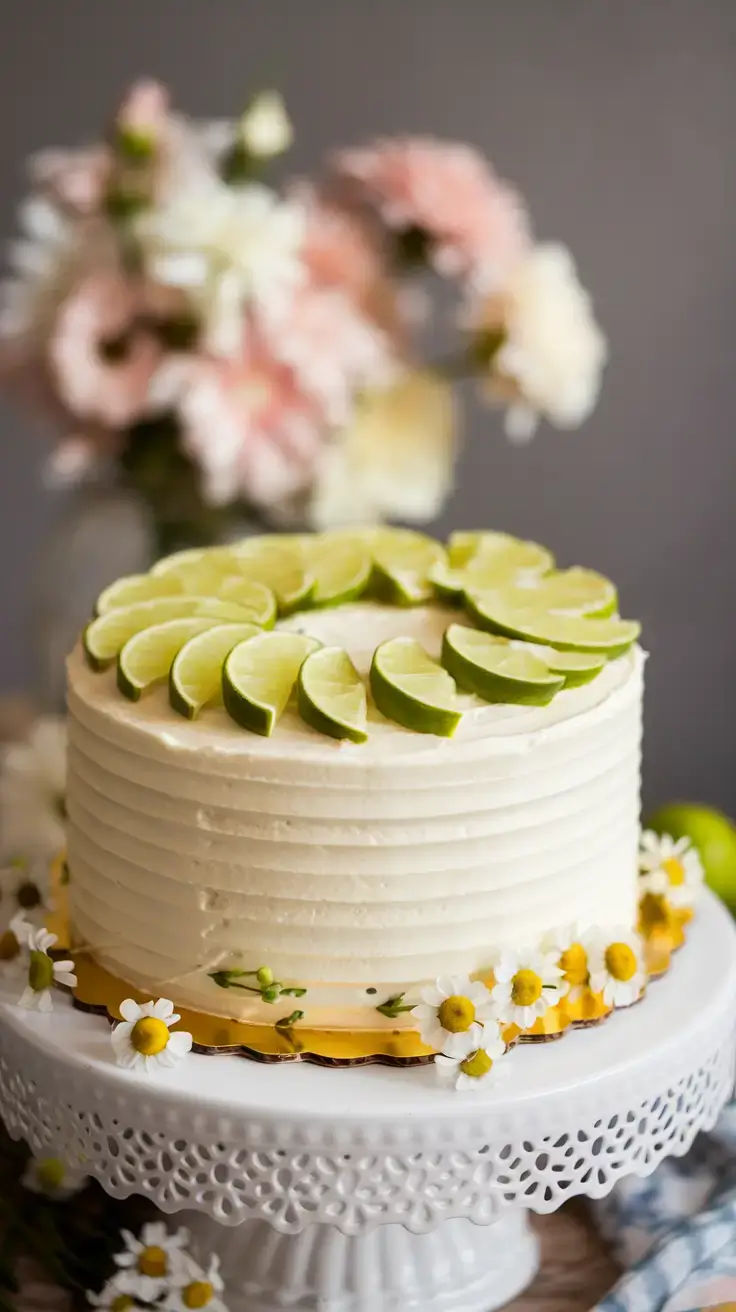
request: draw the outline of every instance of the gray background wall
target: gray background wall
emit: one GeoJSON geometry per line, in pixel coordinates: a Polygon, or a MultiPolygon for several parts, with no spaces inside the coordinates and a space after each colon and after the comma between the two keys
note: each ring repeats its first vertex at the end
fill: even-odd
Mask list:
{"type": "MultiPolygon", "coordinates": [[[[45,145],[77,143],[94,135],[128,80],[146,71],[170,82],[181,105],[201,117],[230,114],[254,85],[280,84],[299,128],[293,170],[314,170],[327,148],[378,133],[423,132],[473,141],[527,194],[540,236],[562,238],[573,248],[613,347],[603,397],[594,419],[575,436],[543,430],[532,447],[517,451],[506,446],[497,421],[466,396],[466,437],[456,491],[439,527],[491,525],[534,536],[554,547],[560,560],[595,565],[618,580],[626,613],[642,618],[650,652],[646,753],[646,792],[652,800],[678,795],[707,799],[735,811],[736,733],[733,686],[736,667],[735,561],[736,467],[736,2],[730,0],[345,0],[0,0],[0,231],[11,233],[26,154],[45,145]]],[[[24,686],[28,664],[22,621],[34,551],[55,510],[39,483],[44,437],[5,407],[0,413],[0,692],[24,686]]]]}

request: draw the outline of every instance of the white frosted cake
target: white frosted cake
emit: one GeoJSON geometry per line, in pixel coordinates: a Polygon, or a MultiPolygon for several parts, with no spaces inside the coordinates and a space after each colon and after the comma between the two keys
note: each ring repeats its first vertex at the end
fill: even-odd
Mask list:
{"type": "MultiPolygon", "coordinates": [[[[238,688],[243,715],[226,689],[222,705],[222,661],[214,676],[200,661],[200,702],[189,682],[187,719],[171,686],[187,624],[203,633],[240,622],[236,614],[207,618],[203,601],[192,620],[191,597],[202,595],[202,559],[191,553],[174,559],[148,579],[126,580],[102,600],[101,614],[68,661],[70,738],[68,793],[71,923],[75,942],[117,981],[208,1016],[272,1028],[280,1016],[296,1016],[303,1027],[349,1034],[417,1031],[409,1008],[438,976],[486,978],[501,951],[539,947],[560,927],[636,927],[643,656],[634,641],[638,627],[610,617],[616,594],[601,577],[586,571],[541,571],[525,563],[533,545],[490,534],[451,545],[450,562],[424,538],[395,531],[382,555],[373,542],[337,536],[310,573],[309,539],[261,541],[204,560],[207,578],[230,581],[216,594],[245,607],[257,564],[285,610],[294,608],[293,572],[290,605],[284,605],[284,572],[298,554],[312,597],[278,621],[266,640],[256,631],[242,639],[225,664],[238,688]],[[251,717],[279,669],[279,635],[308,635],[316,652],[326,653],[326,678],[292,695],[298,666],[282,674],[291,683],[265,729],[251,717]],[[376,652],[399,651],[398,711],[370,669],[376,652]],[[426,730],[426,706],[456,713],[441,735],[426,730]],[[160,597],[183,596],[182,617],[156,620],[160,597]],[[337,584],[367,551],[362,590],[337,584]],[[413,668],[417,645],[437,664],[438,685],[429,664],[413,668]],[[314,575],[334,605],[315,606],[314,575]],[[232,581],[242,569],[245,592],[232,581]]],[[[193,631],[190,641],[214,652],[217,641],[193,631]]]]}

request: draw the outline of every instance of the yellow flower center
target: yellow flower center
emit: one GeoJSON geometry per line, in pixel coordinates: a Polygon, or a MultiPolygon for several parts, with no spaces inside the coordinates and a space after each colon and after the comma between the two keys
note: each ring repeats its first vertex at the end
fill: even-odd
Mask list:
{"type": "Polygon", "coordinates": [[[138,1258],[138,1270],[140,1274],[154,1278],[161,1278],[167,1275],[168,1269],[168,1260],[166,1252],[159,1246],[151,1246],[143,1249],[138,1258]]]}
{"type": "Polygon", "coordinates": [[[156,1056],[165,1049],[169,1041],[170,1036],[168,1027],[163,1020],[156,1017],[145,1017],[140,1019],[134,1024],[130,1037],[131,1044],[136,1051],[145,1056],[156,1056]]]}
{"type": "Polygon", "coordinates": [[[110,1305],[110,1312],[127,1312],[133,1305],[133,1301],[131,1297],[125,1294],[120,1294],[114,1299],[110,1305]]]}
{"type": "Polygon", "coordinates": [[[542,995],[543,982],[537,973],[529,969],[524,968],[516,972],[512,980],[511,997],[514,1004],[520,1006],[529,1006],[534,1004],[542,995]]]}
{"type": "Polygon", "coordinates": [[[443,1028],[451,1033],[467,1032],[475,1020],[476,1012],[474,1004],[468,998],[461,995],[452,995],[444,1000],[438,1010],[438,1018],[443,1028]]]}
{"type": "Polygon", "coordinates": [[[36,1174],[39,1182],[45,1190],[53,1191],[62,1185],[66,1173],[63,1163],[58,1159],[54,1158],[40,1159],[36,1164],[36,1174]]]}
{"type": "Polygon", "coordinates": [[[670,885],[675,886],[682,886],[685,882],[685,871],[682,863],[677,857],[670,857],[662,863],[662,868],[667,875],[670,885]]]}
{"type": "Polygon", "coordinates": [[[43,992],[52,987],[53,981],[53,962],[46,953],[35,949],[30,952],[29,973],[29,985],[34,992],[43,992]]]}
{"type": "Polygon", "coordinates": [[[640,902],[640,928],[646,935],[650,935],[657,930],[662,930],[669,927],[672,919],[672,912],[665,896],[647,892],[640,902]]]}
{"type": "Polygon", "coordinates": [[[182,1294],[182,1300],[187,1308],[194,1309],[200,1309],[206,1306],[211,1300],[214,1294],[213,1286],[209,1282],[203,1281],[196,1281],[185,1287],[182,1294]]]}
{"type": "Polygon", "coordinates": [[[615,980],[622,982],[629,982],[637,971],[637,960],[635,952],[628,944],[618,942],[610,945],[605,952],[605,965],[608,972],[615,980]]]}
{"type": "Polygon", "coordinates": [[[465,1074],[473,1078],[481,1078],[489,1073],[493,1065],[493,1061],[484,1050],[480,1049],[471,1054],[460,1063],[460,1070],[465,1074]]]}
{"type": "Polygon", "coordinates": [[[8,962],[14,960],[20,954],[20,945],[14,933],[8,929],[0,937],[0,961],[8,962]]]}
{"type": "Polygon", "coordinates": [[[572,986],[584,985],[588,979],[588,964],[586,950],[580,943],[574,942],[560,956],[559,966],[563,973],[565,980],[572,986]]]}

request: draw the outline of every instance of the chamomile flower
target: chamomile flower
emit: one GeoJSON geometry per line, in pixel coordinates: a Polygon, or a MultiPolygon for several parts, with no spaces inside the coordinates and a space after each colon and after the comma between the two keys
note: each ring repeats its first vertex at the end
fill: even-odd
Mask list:
{"type": "Polygon", "coordinates": [[[453,1079],[457,1090],[477,1089],[481,1083],[494,1082],[499,1076],[498,1064],[506,1050],[497,1021],[493,1021],[482,1030],[477,1026],[473,1027],[477,1032],[463,1048],[458,1047],[452,1055],[445,1053],[438,1054],[434,1059],[440,1073],[453,1079]]]}
{"type": "Polygon", "coordinates": [[[505,1023],[513,1023],[523,1030],[531,1027],[548,1009],[559,1001],[563,994],[561,987],[563,972],[557,963],[556,952],[533,950],[507,950],[502,953],[493,969],[495,981],[491,994],[499,1019],[505,1023]]]}
{"type": "Polygon", "coordinates": [[[559,983],[560,993],[571,1003],[578,1002],[589,980],[589,970],[587,953],[584,943],[584,932],[579,924],[572,924],[556,928],[545,940],[545,949],[555,954],[556,962],[563,975],[559,983]]]}
{"type": "Polygon", "coordinates": [[[170,1028],[180,1020],[170,1000],[162,999],[140,1005],[130,998],[121,1003],[120,1010],[123,1020],[111,1030],[111,1039],[118,1064],[128,1068],[142,1067],[148,1073],[157,1067],[173,1067],[190,1052],[192,1045],[192,1035],[184,1030],[171,1034],[170,1028]]]}
{"type": "Polygon", "coordinates": [[[474,1034],[480,1025],[492,1015],[492,998],[489,990],[480,982],[473,982],[467,977],[438,977],[435,984],[424,988],[421,994],[422,1003],[413,1008],[411,1014],[420,1024],[420,1034],[423,1042],[428,1046],[449,1055],[465,1051],[466,1037],[471,1030],[474,1034]]]}
{"type": "Polygon", "coordinates": [[[22,912],[11,919],[9,926],[0,935],[0,975],[11,976],[22,973],[25,965],[22,950],[33,928],[22,912]]]}
{"type": "Polygon", "coordinates": [[[31,861],[27,856],[18,855],[11,858],[0,870],[0,898],[5,905],[29,913],[42,913],[50,909],[51,901],[50,887],[52,862],[49,857],[37,857],[31,861]]]}
{"type": "Polygon", "coordinates": [[[163,1303],[163,1308],[168,1312],[190,1312],[194,1309],[205,1309],[209,1312],[228,1312],[220,1295],[224,1292],[224,1283],[219,1271],[220,1258],[213,1254],[205,1270],[190,1258],[185,1259],[180,1275],[176,1277],[174,1285],[163,1303]]]}
{"type": "Polygon", "coordinates": [[[687,836],[676,840],[667,834],[660,835],[650,830],[642,832],[639,856],[640,886],[643,892],[666,896],[674,908],[689,909],[695,905],[704,883],[704,872],[700,855],[687,836]]]}
{"type": "Polygon", "coordinates": [[[55,1201],[62,1201],[74,1196],[86,1187],[89,1176],[78,1167],[68,1167],[60,1158],[40,1156],[30,1158],[26,1166],[21,1182],[25,1189],[44,1196],[55,1201]]]}
{"type": "Polygon", "coordinates": [[[186,1255],[184,1251],[189,1241],[189,1232],[181,1226],[175,1233],[170,1233],[163,1222],[154,1222],[145,1224],[138,1239],[126,1229],[120,1232],[127,1247],[113,1258],[120,1271],[114,1280],[120,1292],[149,1303],[157,1301],[161,1296],[169,1293],[173,1283],[183,1273],[186,1255]]]}
{"type": "MultiPolygon", "coordinates": [[[[132,1297],[121,1288],[121,1276],[119,1272],[107,1282],[98,1294],[87,1290],[86,1295],[87,1302],[93,1307],[104,1309],[108,1312],[134,1312],[137,1305],[132,1297]]],[[[122,1283],[126,1285],[127,1281],[123,1278],[122,1283]]]]}
{"type": "Polygon", "coordinates": [[[605,930],[594,930],[586,938],[585,943],[590,971],[590,987],[593,993],[602,995],[603,1002],[610,1007],[624,1007],[636,1002],[643,994],[647,978],[643,963],[642,940],[637,933],[625,927],[616,927],[605,930]]]}
{"type": "Polygon", "coordinates": [[[73,960],[52,961],[48,951],[57,943],[57,936],[44,929],[31,929],[27,934],[25,943],[27,966],[27,984],[18,1002],[21,1007],[43,1011],[53,1010],[52,991],[55,985],[74,987],[77,983],[73,960]]]}

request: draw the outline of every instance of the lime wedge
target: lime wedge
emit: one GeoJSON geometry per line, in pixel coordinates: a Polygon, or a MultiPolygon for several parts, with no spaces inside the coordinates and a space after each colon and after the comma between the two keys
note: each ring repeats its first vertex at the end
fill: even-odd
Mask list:
{"type": "Polygon", "coordinates": [[[169,701],[174,710],[189,719],[195,719],[203,707],[217,701],[221,695],[223,666],[228,655],[235,646],[261,631],[255,624],[247,623],[218,624],[192,637],[181,647],[172,664],[169,679],[169,701]]]}
{"type": "MultiPolygon", "coordinates": [[[[513,598],[509,593],[509,601],[515,605],[533,605],[556,613],[580,617],[605,618],[615,613],[618,606],[618,596],[614,584],[604,576],[594,571],[578,567],[554,572],[542,577],[524,582],[513,589],[513,598]]],[[[486,590],[482,585],[470,590],[479,592],[486,590]]]]}
{"type": "Polygon", "coordinates": [[[510,604],[504,591],[472,595],[467,598],[467,609],[479,628],[510,637],[551,646],[563,650],[601,653],[610,659],[623,654],[636,642],[641,630],[639,622],[607,618],[601,619],[576,617],[549,613],[532,605],[526,606],[510,604]]]}
{"type": "Polygon", "coordinates": [[[292,694],[302,661],[320,645],[316,640],[305,635],[282,632],[263,632],[235,646],[225,661],[222,679],[223,700],[228,713],[241,726],[264,736],[270,736],[292,694]]]}
{"type": "Polygon", "coordinates": [[[455,682],[448,672],[430,658],[422,646],[414,639],[399,637],[379,645],[374,654],[370,672],[370,683],[375,704],[384,716],[415,732],[430,733],[446,737],[453,735],[462,717],[457,705],[455,682]]]}
{"type": "Polygon", "coordinates": [[[607,659],[604,654],[582,651],[561,651],[545,646],[526,644],[524,645],[542,660],[552,673],[563,677],[565,689],[581,686],[593,680],[605,667],[607,659]]]}
{"type": "Polygon", "coordinates": [[[140,602],[158,598],[175,596],[183,592],[180,582],[173,576],[165,576],[156,577],[150,574],[138,574],[120,578],[104,590],[99,596],[95,605],[96,616],[140,602]]]}
{"type": "Polygon", "coordinates": [[[138,632],[126,642],[118,656],[117,685],[120,692],[129,699],[135,701],[156,684],[167,678],[175,657],[182,646],[190,639],[216,625],[218,621],[202,618],[181,618],[167,621],[138,632]]]}
{"type": "Polygon", "coordinates": [[[564,678],[553,674],[543,660],[529,651],[514,647],[505,640],[459,624],[451,624],[443,636],[442,663],[460,687],[479,696],[489,702],[540,706],[547,704],[564,685],[564,678]]]}
{"type": "Polygon", "coordinates": [[[230,556],[230,549],[226,547],[198,547],[184,549],[162,558],[152,566],[150,573],[157,577],[165,574],[173,570],[179,570],[184,566],[204,562],[218,562],[230,556]]]}
{"type": "Polygon", "coordinates": [[[324,534],[313,538],[304,550],[310,570],[316,580],[311,604],[318,607],[333,606],[355,600],[365,591],[371,578],[372,568],[372,559],[370,551],[366,546],[354,539],[324,534]]]}
{"type": "Polygon", "coordinates": [[[138,632],[169,620],[188,618],[207,618],[222,622],[250,620],[249,614],[236,604],[209,597],[176,596],[139,602],[133,605],[111,611],[91,621],[83,633],[82,643],[88,663],[94,670],[103,670],[115,660],[125,643],[138,632]]]}
{"type": "Polygon", "coordinates": [[[429,577],[437,592],[449,600],[459,600],[466,591],[486,591],[510,584],[535,583],[553,564],[553,557],[546,549],[533,542],[527,542],[499,533],[456,533],[450,539],[450,561],[441,561],[430,570],[429,577]]]}
{"type": "Polygon", "coordinates": [[[428,576],[432,568],[445,560],[444,548],[438,542],[414,531],[399,529],[386,529],[379,532],[372,543],[375,591],[383,601],[403,606],[418,605],[432,597],[432,587],[428,576]]]}
{"type": "Polygon", "coordinates": [[[306,657],[299,671],[297,687],[298,708],[303,720],[313,728],[336,739],[348,739],[357,743],[366,742],[368,735],[366,730],[367,702],[365,685],[346,653],[338,647],[326,647],[315,651],[306,657]]]}
{"type": "Polygon", "coordinates": [[[315,581],[306,564],[303,551],[298,541],[274,540],[266,537],[248,539],[237,544],[234,549],[240,571],[247,577],[259,582],[267,587],[274,593],[280,615],[286,615],[310,605],[315,588],[315,581]]]}
{"type": "Polygon", "coordinates": [[[554,557],[546,548],[534,542],[522,540],[502,532],[482,531],[456,531],[449,536],[447,549],[448,559],[452,568],[461,568],[473,561],[484,559],[489,562],[495,557],[500,565],[504,557],[510,567],[504,572],[512,574],[524,571],[533,575],[544,574],[554,567],[554,557]]]}

